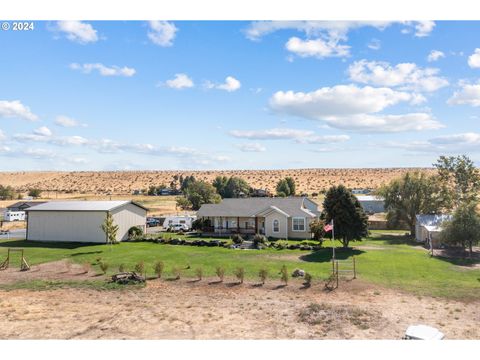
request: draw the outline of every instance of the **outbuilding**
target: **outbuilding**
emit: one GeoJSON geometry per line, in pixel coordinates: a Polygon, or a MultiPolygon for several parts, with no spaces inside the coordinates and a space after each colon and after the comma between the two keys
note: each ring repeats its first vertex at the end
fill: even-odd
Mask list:
{"type": "Polygon", "coordinates": [[[130,201],[53,201],[27,208],[27,240],[39,241],[77,242],[100,243],[106,243],[106,236],[101,227],[105,220],[108,213],[112,214],[114,224],[118,226],[117,241],[122,241],[128,239],[128,230],[133,226],[137,226],[145,230],[146,218],[148,209],[137,203],[130,201]]]}

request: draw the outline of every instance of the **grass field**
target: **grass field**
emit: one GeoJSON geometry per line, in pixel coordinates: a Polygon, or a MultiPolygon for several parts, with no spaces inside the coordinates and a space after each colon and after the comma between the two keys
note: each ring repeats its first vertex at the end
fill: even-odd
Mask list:
{"type": "MultiPolygon", "coordinates": [[[[144,261],[147,275],[153,275],[153,264],[158,261],[163,261],[165,265],[165,278],[172,277],[174,267],[182,269],[182,277],[194,278],[196,269],[202,268],[205,277],[215,277],[215,270],[218,266],[226,268],[226,277],[233,278],[234,269],[244,266],[246,279],[256,280],[260,268],[267,268],[270,279],[280,279],[279,271],[282,265],[286,265],[290,273],[296,268],[301,268],[313,275],[314,281],[324,280],[329,276],[331,267],[331,250],[329,240],[324,243],[325,248],[317,252],[294,250],[235,250],[213,247],[200,247],[165,245],[147,242],[125,243],[114,245],[84,245],[71,243],[57,244],[38,243],[19,240],[0,240],[0,259],[4,257],[8,247],[23,247],[28,261],[32,265],[63,259],[79,263],[89,262],[97,272],[101,272],[97,264],[100,259],[109,264],[108,274],[116,272],[121,263],[132,270],[138,261],[144,261]]],[[[373,232],[370,237],[360,242],[351,243],[355,248],[348,250],[337,249],[337,259],[347,259],[355,255],[359,279],[380,285],[403,290],[420,295],[427,295],[461,299],[472,299],[480,297],[480,269],[467,261],[454,261],[438,258],[431,258],[426,250],[408,242],[406,238],[391,233],[373,232]]],[[[11,259],[12,266],[18,266],[20,260],[15,257],[11,259]]]]}

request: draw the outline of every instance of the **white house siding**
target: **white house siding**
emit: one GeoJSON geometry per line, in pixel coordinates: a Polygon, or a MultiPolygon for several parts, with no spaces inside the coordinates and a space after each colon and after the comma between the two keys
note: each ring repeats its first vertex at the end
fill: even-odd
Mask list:
{"type": "Polygon", "coordinates": [[[106,243],[105,234],[101,228],[106,216],[106,211],[91,211],[87,212],[77,211],[30,211],[28,217],[27,240],[40,241],[90,242],[95,243],[106,243]]]}
{"type": "Polygon", "coordinates": [[[265,234],[267,237],[271,237],[283,239],[286,239],[288,233],[287,228],[288,225],[286,216],[280,213],[276,212],[272,212],[265,217],[265,234]],[[273,232],[273,224],[274,220],[279,220],[279,227],[278,232],[273,232]]]}
{"type": "Polygon", "coordinates": [[[111,212],[114,222],[114,224],[119,226],[119,229],[117,233],[117,240],[122,241],[128,239],[128,230],[133,226],[139,226],[145,231],[146,218],[147,212],[143,209],[133,204],[128,204],[117,209],[112,210],[111,212]]]}

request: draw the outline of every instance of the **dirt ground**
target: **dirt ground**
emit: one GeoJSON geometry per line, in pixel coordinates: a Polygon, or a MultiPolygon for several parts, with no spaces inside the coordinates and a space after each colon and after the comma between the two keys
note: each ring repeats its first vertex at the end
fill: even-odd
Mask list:
{"type": "MultiPolygon", "coordinates": [[[[457,301],[417,296],[376,286],[356,280],[341,283],[339,289],[327,293],[321,283],[316,283],[310,288],[303,288],[300,280],[291,280],[286,287],[279,286],[280,281],[270,280],[263,287],[250,281],[240,285],[227,278],[224,283],[219,283],[214,279],[204,279],[199,282],[188,279],[173,280],[150,280],[145,288],[127,288],[123,290],[100,290],[71,288],[38,291],[24,290],[0,291],[0,339],[400,339],[408,325],[421,323],[437,327],[450,339],[480,339],[480,301],[466,303],[457,301]]],[[[0,283],[7,283],[27,278],[60,279],[72,279],[99,278],[78,266],[68,266],[58,262],[35,267],[28,273],[21,273],[14,268],[0,274],[0,283]]]]}

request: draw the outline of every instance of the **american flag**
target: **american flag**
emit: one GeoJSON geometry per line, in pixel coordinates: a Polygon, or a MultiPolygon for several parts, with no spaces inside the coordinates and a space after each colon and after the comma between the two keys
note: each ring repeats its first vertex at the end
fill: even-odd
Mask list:
{"type": "Polygon", "coordinates": [[[332,222],[324,226],[324,230],[325,232],[329,232],[329,231],[333,230],[333,224],[332,222]]]}

